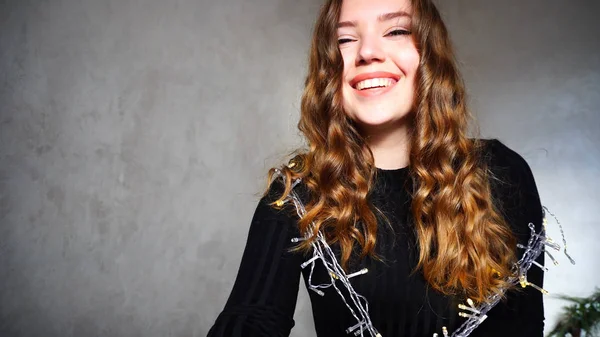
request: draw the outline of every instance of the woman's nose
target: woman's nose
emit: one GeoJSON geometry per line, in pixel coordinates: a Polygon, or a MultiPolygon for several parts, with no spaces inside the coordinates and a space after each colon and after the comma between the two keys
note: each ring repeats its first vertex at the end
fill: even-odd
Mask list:
{"type": "Polygon", "coordinates": [[[370,37],[363,37],[360,41],[360,46],[358,50],[356,62],[358,66],[359,65],[369,64],[375,62],[381,62],[385,61],[385,56],[382,48],[380,39],[374,36],[370,37]]]}

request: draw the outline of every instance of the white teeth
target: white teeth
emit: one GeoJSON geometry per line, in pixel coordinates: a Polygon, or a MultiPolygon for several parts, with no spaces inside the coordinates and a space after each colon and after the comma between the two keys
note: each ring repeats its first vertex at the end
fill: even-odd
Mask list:
{"type": "Polygon", "coordinates": [[[378,87],[386,87],[391,86],[394,82],[394,80],[390,78],[375,78],[371,79],[368,79],[360,82],[356,84],[356,90],[360,90],[378,87]]]}

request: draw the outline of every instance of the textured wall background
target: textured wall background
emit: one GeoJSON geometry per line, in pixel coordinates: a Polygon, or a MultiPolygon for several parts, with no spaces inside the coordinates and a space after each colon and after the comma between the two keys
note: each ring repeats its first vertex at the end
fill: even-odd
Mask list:
{"type": "MultiPolygon", "coordinates": [[[[264,185],[265,171],[299,143],[295,128],[310,32],[320,1],[231,0],[223,1],[95,0],[0,0],[0,336],[203,336],[225,303],[238,267],[251,215],[264,185]]],[[[497,137],[524,155],[532,167],[544,203],[560,216],[578,266],[565,264],[547,274],[546,288],[554,292],[586,295],[600,282],[597,241],[600,228],[595,212],[600,200],[600,134],[600,41],[599,4],[594,1],[478,1],[454,0],[439,4],[455,40],[484,136],[497,137]]],[[[310,306],[301,288],[293,336],[314,336],[310,306]]],[[[548,326],[554,321],[560,302],[547,296],[548,326]]]]}

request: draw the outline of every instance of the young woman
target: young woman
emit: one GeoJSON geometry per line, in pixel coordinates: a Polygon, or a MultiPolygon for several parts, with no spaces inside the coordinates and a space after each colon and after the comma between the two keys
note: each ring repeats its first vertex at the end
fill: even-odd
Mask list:
{"type": "Polygon", "coordinates": [[[256,209],[236,282],[224,309],[209,332],[209,336],[288,336],[291,329],[301,273],[308,287],[318,336],[446,336],[542,336],[544,318],[541,288],[543,256],[530,240],[542,228],[543,212],[532,173],[523,158],[498,141],[473,139],[466,136],[469,122],[464,85],[457,69],[445,26],[431,0],[328,0],[322,9],[314,31],[299,126],[309,145],[286,166],[271,172],[273,182],[256,209]],[[539,265],[530,268],[535,258],[539,265]]]}

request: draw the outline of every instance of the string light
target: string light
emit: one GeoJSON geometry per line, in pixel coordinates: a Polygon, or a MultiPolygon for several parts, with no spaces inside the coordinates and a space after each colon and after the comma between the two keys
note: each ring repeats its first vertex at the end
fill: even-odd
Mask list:
{"type": "MultiPolygon", "coordinates": [[[[368,300],[354,290],[349,280],[350,278],[366,274],[369,270],[365,268],[347,275],[339,263],[333,251],[326,241],[322,232],[317,231],[315,237],[309,236],[290,239],[294,243],[311,239],[313,257],[301,264],[302,270],[310,265],[310,269],[307,286],[321,296],[325,294],[322,289],[333,287],[340,297],[356,321],[356,324],[346,329],[346,333],[364,337],[367,332],[372,337],[383,337],[372,324],[368,311],[368,300]],[[321,261],[330,278],[329,283],[317,284],[312,283],[313,272],[317,261],[321,261]],[[338,288],[338,284],[347,289],[347,296],[338,288]]],[[[531,287],[539,291],[543,294],[548,294],[546,290],[528,281],[526,276],[529,269],[534,265],[545,271],[549,269],[534,261],[543,253],[549,256],[555,265],[559,264],[546,247],[557,251],[561,250],[561,246],[546,235],[546,228],[547,224],[546,213],[551,215],[559,226],[564,248],[564,253],[572,264],[576,262],[567,252],[567,246],[562,226],[554,214],[543,205],[543,226],[539,233],[536,233],[534,224],[529,222],[530,236],[527,245],[517,244],[517,248],[524,250],[522,257],[515,264],[512,275],[507,278],[508,286],[490,296],[477,307],[471,298],[466,299],[467,305],[459,303],[458,308],[462,310],[458,315],[468,319],[450,336],[446,326],[442,327],[442,337],[466,337],[488,317],[487,313],[498,304],[507,290],[519,284],[523,287],[531,287]]],[[[286,199],[276,203],[279,207],[288,201],[292,201],[300,218],[307,213],[299,197],[294,191],[294,187],[302,181],[297,179],[292,182],[292,188],[286,199]]],[[[281,178],[285,184],[286,176],[276,169],[272,179],[281,178]]],[[[307,233],[315,233],[312,224],[307,233]]],[[[432,337],[438,337],[438,333],[434,333],[432,337]]]]}
{"type": "MultiPolygon", "coordinates": [[[[366,268],[354,273],[347,275],[337,260],[335,254],[327,242],[322,232],[317,231],[315,237],[310,236],[306,236],[302,238],[293,238],[291,242],[298,242],[304,240],[311,239],[312,253],[313,257],[300,265],[303,269],[310,265],[310,270],[307,284],[308,288],[322,296],[324,295],[323,289],[332,287],[337,292],[357,323],[345,331],[348,333],[354,333],[354,335],[363,337],[367,334],[372,337],[383,337],[372,324],[368,311],[368,302],[365,297],[357,293],[353,288],[349,280],[352,277],[363,275],[369,271],[366,268]],[[317,284],[313,284],[312,280],[315,264],[320,260],[330,278],[329,283],[317,284]],[[338,288],[338,284],[348,290],[346,295],[338,288]]],[[[295,192],[293,188],[300,183],[301,179],[297,179],[292,182],[291,190],[285,201],[291,200],[295,206],[297,214],[301,218],[307,213],[299,197],[295,192]]],[[[280,170],[276,169],[272,179],[281,178],[285,184],[286,177],[280,170]]],[[[307,233],[315,233],[314,228],[312,224],[307,233]]]]}
{"type": "MultiPolygon", "coordinates": [[[[489,297],[477,307],[469,297],[466,301],[468,305],[458,304],[459,309],[467,311],[459,312],[459,316],[468,318],[450,337],[466,337],[488,317],[487,314],[502,298],[507,289],[519,285],[524,288],[528,286],[533,288],[539,291],[543,294],[548,294],[548,291],[528,281],[526,275],[533,264],[545,271],[549,270],[535,261],[542,253],[547,254],[556,266],[558,263],[546,248],[548,247],[557,251],[561,250],[561,246],[546,235],[546,229],[547,225],[546,212],[553,216],[559,226],[565,247],[564,253],[572,264],[576,263],[568,254],[566,248],[566,241],[564,237],[564,232],[560,223],[554,214],[550,213],[547,208],[543,205],[543,226],[539,233],[536,233],[534,224],[529,222],[530,236],[527,245],[518,244],[517,247],[524,250],[523,256],[515,265],[513,269],[513,275],[508,278],[507,282],[509,286],[500,290],[501,291],[489,297]]],[[[437,333],[432,336],[437,337],[437,333]]]]}

